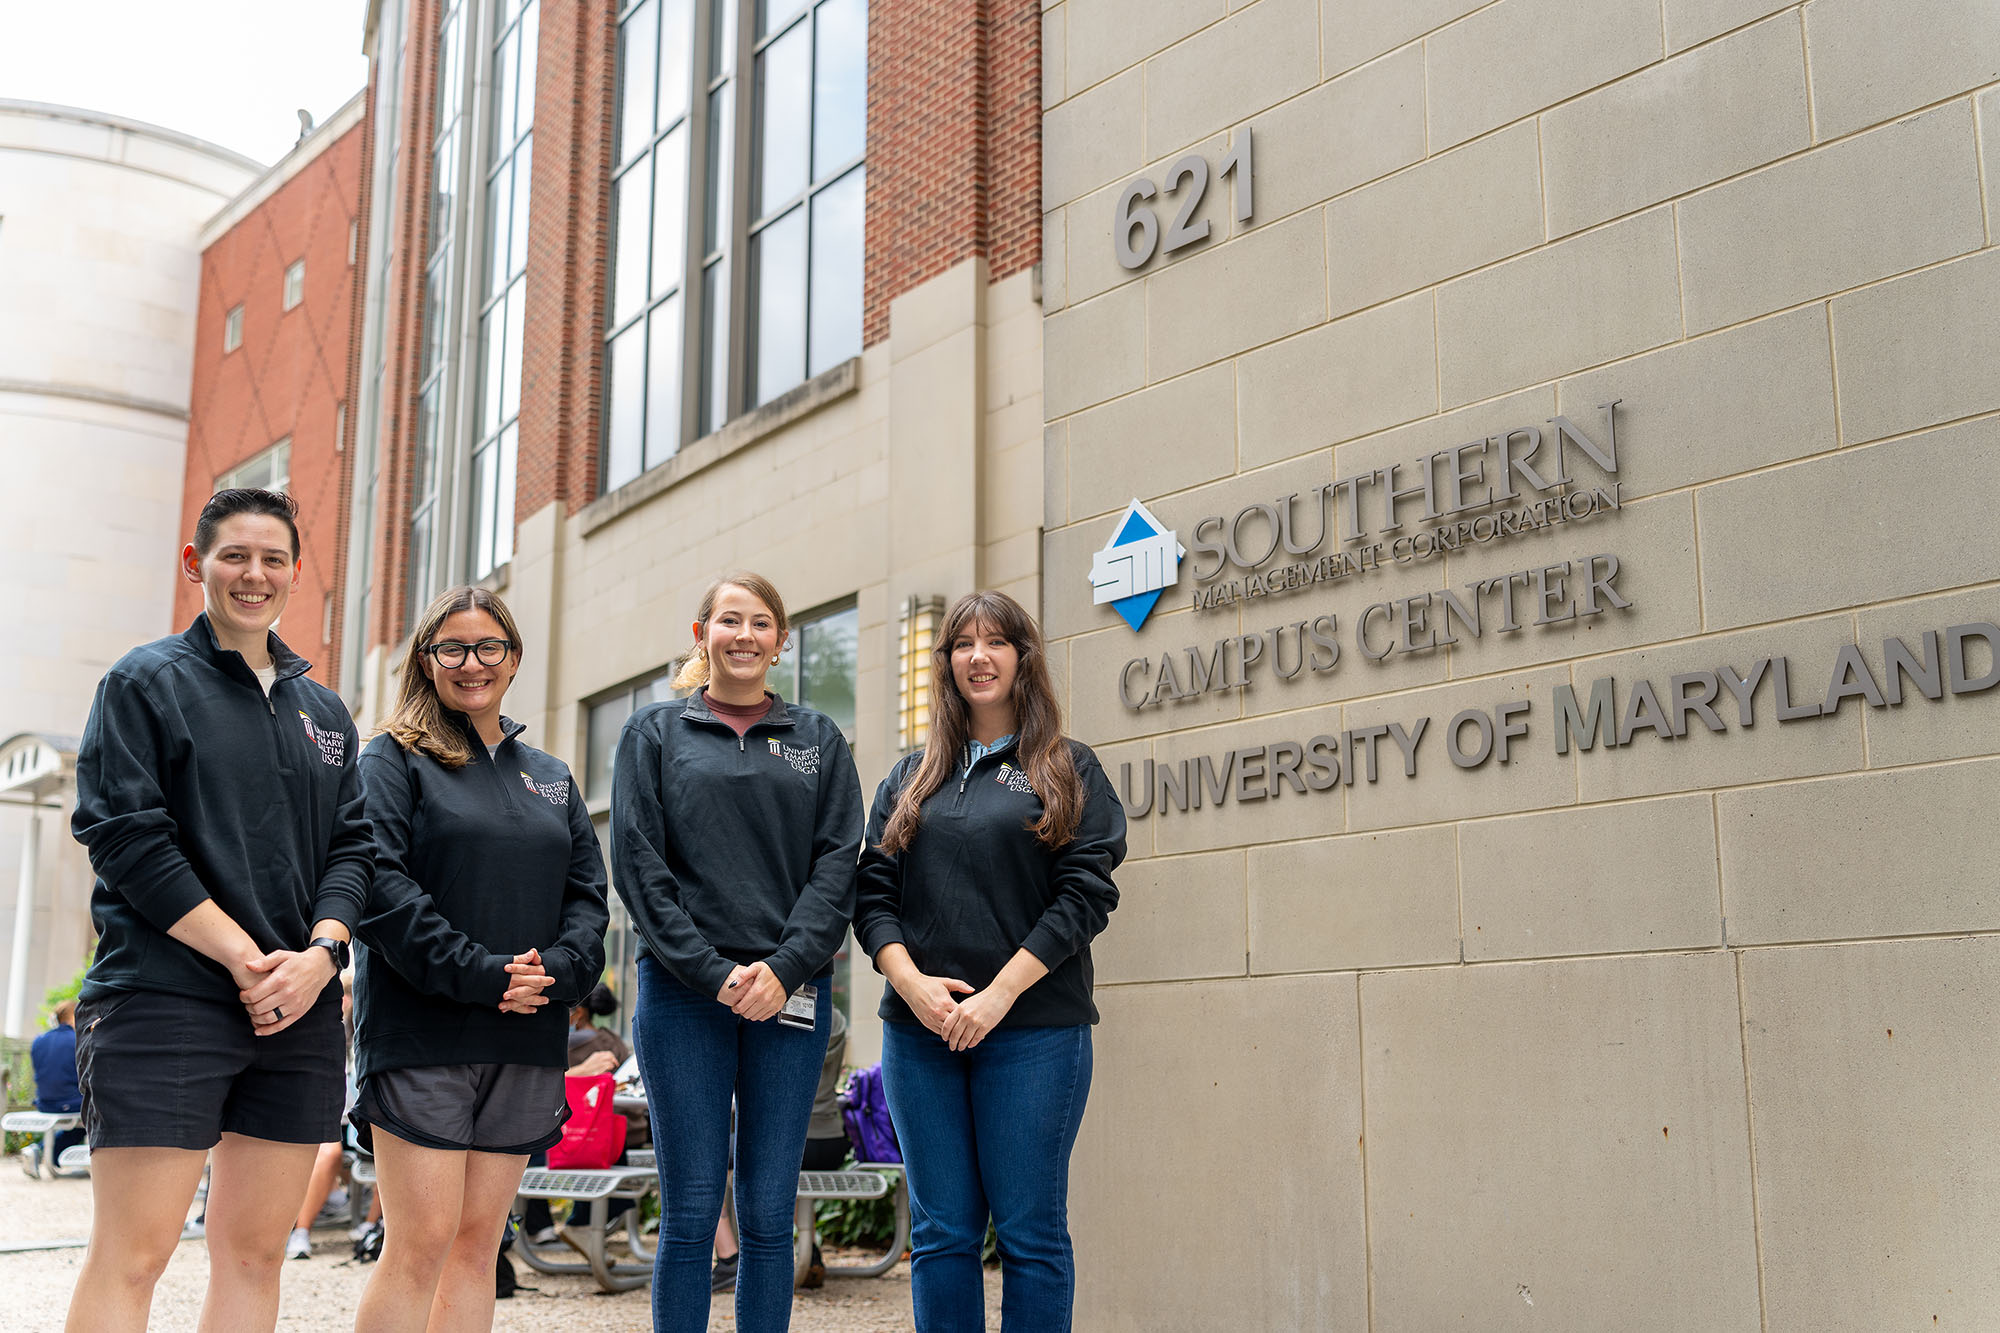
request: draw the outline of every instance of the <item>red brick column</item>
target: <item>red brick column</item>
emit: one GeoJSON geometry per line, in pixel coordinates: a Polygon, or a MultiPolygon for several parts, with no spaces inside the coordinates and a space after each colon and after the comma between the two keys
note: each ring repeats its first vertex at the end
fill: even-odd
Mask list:
{"type": "Polygon", "coordinates": [[[1036,0],[872,0],[869,37],[867,254],[864,290],[864,343],[872,345],[888,335],[889,303],[895,296],[979,253],[988,256],[991,276],[997,280],[1039,260],[1040,9],[1036,0]]]}

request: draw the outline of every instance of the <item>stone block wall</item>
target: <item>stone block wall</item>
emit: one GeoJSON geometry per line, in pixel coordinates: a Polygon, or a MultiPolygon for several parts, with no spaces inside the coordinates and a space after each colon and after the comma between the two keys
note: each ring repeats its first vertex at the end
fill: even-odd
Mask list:
{"type": "MultiPolygon", "coordinates": [[[[1134,857],[1099,945],[1097,1077],[1072,1180],[1080,1329],[1853,1330],[1979,1326],[2000,1297],[1982,1256],[2000,1188],[1977,1146],[2000,1130],[1991,1074],[2000,878],[1987,805],[2000,754],[1992,643],[1950,627],[2000,622],[2000,10],[1984,0],[1055,0],[1043,5],[1044,610],[1076,732],[1127,774],[1134,857]],[[1388,539],[1447,525],[1414,493],[1385,515],[1378,485],[1360,491],[1361,524],[1387,533],[1381,568],[1199,610],[1194,528],[1397,464],[1444,490],[1453,450],[1563,415],[1600,443],[1616,398],[1616,472],[1567,452],[1573,482],[1552,492],[1616,487],[1617,510],[1396,563],[1388,539]],[[1436,594],[1614,554],[1626,606],[1473,637],[1436,594]],[[1340,659],[1286,680],[1266,655],[1246,684],[1136,708],[1163,656],[1332,616],[1340,659]],[[1137,633],[1091,597],[1091,559],[1140,498],[1191,550],[1137,633]],[[1182,220],[1208,237],[1130,270],[1114,247],[1124,187],[1206,160],[1209,188],[1182,220]],[[1281,743],[1331,736],[1351,767],[1369,762],[1340,738],[1430,718],[1410,758],[1375,732],[1377,771],[1323,789],[1279,777],[1281,743]],[[1562,734],[1560,708],[1608,679],[1613,715],[1598,740],[1562,734]],[[1433,593],[1428,629],[1457,643],[1394,645],[1398,601],[1433,593]],[[1460,766],[1479,738],[1464,710],[1527,725],[1499,756],[1460,766]],[[1216,773],[1200,808],[1170,803],[1160,773],[1216,773]],[[1247,131],[1254,142],[1254,209],[1223,158],[1247,131]],[[1691,704],[1725,666],[1746,686],[1691,704]]],[[[1147,203],[1164,237],[1186,194],[1147,203]]]]}

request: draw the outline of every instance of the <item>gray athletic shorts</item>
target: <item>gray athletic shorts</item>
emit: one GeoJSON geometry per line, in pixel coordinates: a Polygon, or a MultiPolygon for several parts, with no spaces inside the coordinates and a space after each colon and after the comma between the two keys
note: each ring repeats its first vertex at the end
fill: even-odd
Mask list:
{"type": "Polygon", "coordinates": [[[356,1120],[418,1146],[449,1151],[479,1151],[500,1154],[531,1154],[557,1143],[569,1113],[565,1092],[565,1071],[560,1067],[481,1063],[398,1068],[373,1074],[364,1079],[353,1114],[356,1120]]]}

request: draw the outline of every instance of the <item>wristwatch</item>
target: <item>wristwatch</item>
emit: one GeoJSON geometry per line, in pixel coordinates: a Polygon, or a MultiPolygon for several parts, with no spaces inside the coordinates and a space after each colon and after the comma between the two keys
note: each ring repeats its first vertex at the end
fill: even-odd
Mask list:
{"type": "Polygon", "coordinates": [[[309,941],[308,948],[325,948],[333,959],[336,973],[345,970],[349,963],[350,951],[348,942],[330,937],[319,937],[309,941]]]}

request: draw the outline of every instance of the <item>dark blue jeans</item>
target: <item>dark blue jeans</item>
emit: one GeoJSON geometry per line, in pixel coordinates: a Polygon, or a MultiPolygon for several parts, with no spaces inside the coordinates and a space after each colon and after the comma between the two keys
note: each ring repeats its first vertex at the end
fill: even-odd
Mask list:
{"type": "Polygon", "coordinates": [[[792,1293],[793,1215],[798,1173],[830,1024],[831,978],[820,976],[815,1031],[805,1032],[775,1022],[744,1022],[712,996],[696,994],[648,955],[639,960],[633,1041],[648,1096],[662,1191],[662,1212],[653,1289],[653,1318],[655,1333],[701,1333],[708,1328],[712,1247],[729,1166],[731,1095],[737,1108],[735,1197],[740,1251],[735,1325],[743,1333],[781,1333],[788,1327],[792,1293]]]}
{"type": "Polygon", "coordinates": [[[884,1023],[883,1085],[905,1160],[912,1211],[912,1280],[915,1321],[919,1333],[981,1333],[985,1326],[980,1252],[990,1211],[1003,1268],[1002,1327],[1010,1333],[1067,1333],[1071,1326],[1075,1266],[1066,1218],[1069,1166],[1093,1072],[1089,1026],[998,1028],[970,1051],[953,1054],[943,1040],[915,1023],[884,1023]]]}

